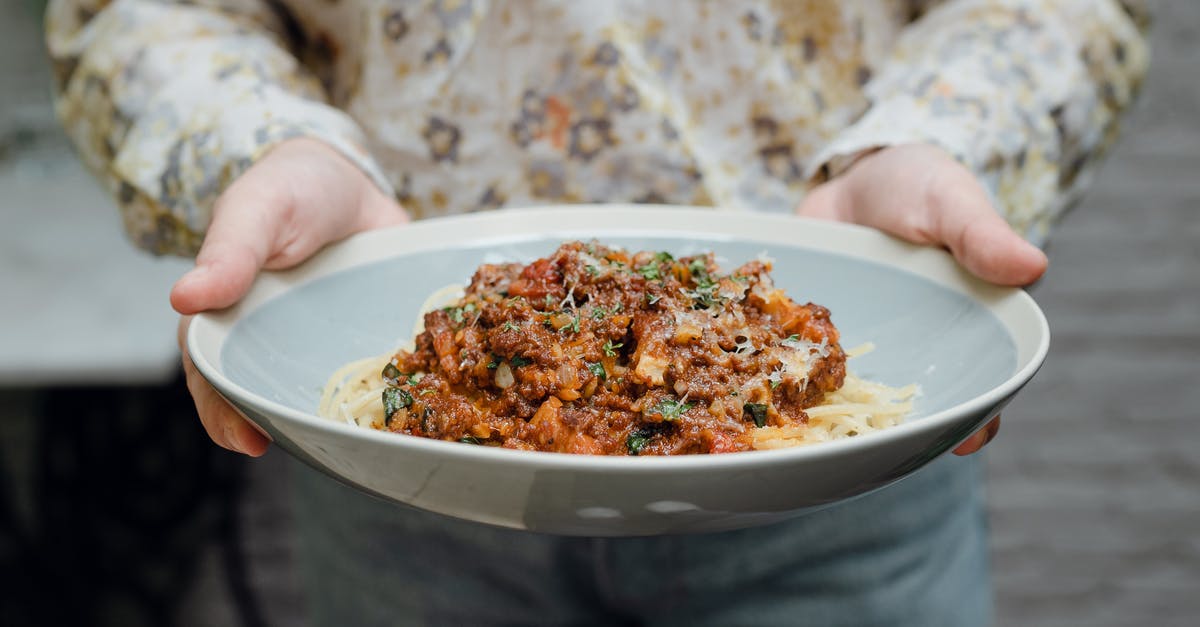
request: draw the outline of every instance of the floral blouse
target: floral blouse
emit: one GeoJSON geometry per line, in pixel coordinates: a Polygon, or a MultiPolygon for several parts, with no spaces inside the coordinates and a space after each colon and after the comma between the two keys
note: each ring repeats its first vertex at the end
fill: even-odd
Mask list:
{"type": "Polygon", "coordinates": [[[1133,100],[1148,65],[1145,6],[1131,0],[726,0],[722,1],[646,0],[51,0],[46,19],[48,47],[56,68],[59,114],[82,158],[117,198],[128,234],[142,247],[158,253],[193,254],[201,242],[215,198],[236,176],[278,142],[301,135],[324,140],[351,159],[417,217],[544,203],[664,202],[783,212],[797,207],[809,187],[836,174],[865,149],[906,142],[929,142],[944,148],[977,173],[1012,227],[1039,243],[1056,217],[1079,196],[1117,130],[1118,116],[1133,100]]]}

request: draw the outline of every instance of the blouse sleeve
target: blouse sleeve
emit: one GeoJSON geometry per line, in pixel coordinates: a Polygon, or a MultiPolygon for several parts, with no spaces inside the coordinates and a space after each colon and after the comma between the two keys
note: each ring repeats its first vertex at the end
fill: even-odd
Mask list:
{"type": "Polygon", "coordinates": [[[865,87],[871,104],[860,119],[826,145],[812,161],[811,178],[816,184],[838,173],[867,149],[921,141],[943,147],[978,175],[1011,226],[1034,243],[1042,244],[1055,218],[1080,197],[1094,173],[1100,156],[1117,135],[1119,117],[1135,98],[1149,62],[1149,48],[1144,36],[1149,21],[1144,8],[1115,0],[946,0],[935,3],[904,29],[891,56],[865,87]]]}
{"type": "Polygon", "coordinates": [[[58,114],[81,157],[117,200],[127,233],[138,246],[155,253],[193,254],[198,248],[211,217],[211,206],[224,188],[261,155],[285,139],[306,136],[326,142],[355,163],[389,194],[391,187],[367,151],[361,130],[347,114],[329,105],[321,83],[288,51],[287,23],[268,0],[192,0],[186,3],[163,0],[51,0],[46,17],[47,46],[55,67],[58,114]]]}

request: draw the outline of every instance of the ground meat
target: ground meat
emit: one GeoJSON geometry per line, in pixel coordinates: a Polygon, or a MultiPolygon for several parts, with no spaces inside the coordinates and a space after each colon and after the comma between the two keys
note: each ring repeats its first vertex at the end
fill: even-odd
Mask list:
{"type": "Polygon", "coordinates": [[[413,351],[395,355],[390,383],[409,404],[389,418],[386,429],[407,434],[519,449],[607,455],[718,453],[751,449],[753,428],[805,423],[805,409],[821,402],[825,394],[842,386],[845,376],[845,356],[828,310],[815,304],[797,304],[771,283],[769,261],[751,261],[729,274],[720,274],[711,254],[675,259],[665,252],[627,252],[593,243],[570,242],[547,257],[528,264],[483,265],[476,272],[464,296],[456,305],[427,313],[413,351]]]}

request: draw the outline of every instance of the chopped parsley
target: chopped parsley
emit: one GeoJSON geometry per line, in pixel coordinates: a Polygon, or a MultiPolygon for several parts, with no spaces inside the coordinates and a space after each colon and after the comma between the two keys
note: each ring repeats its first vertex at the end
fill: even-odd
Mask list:
{"type": "Polygon", "coordinates": [[[607,373],[602,363],[597,362],[595,363],[588,363],[587,368],[590,372],[602,381],[607,380],[607,373]]]}
{"type": "Polygon", "coordinates": [[[578,313],[572,315],[571,321],[561,326],[557,329],[560,333],[565,330],[569,330],[573,333],[579,333],[580,329],[580,317],[578,313]]]}
{"type": "Polygon", "coordinates": [[[444,307],[443,310],[448,313],[453,322],[457,324],[462,324],[464,321],[464,316],[465,314],[476,310],[476,305],[473,303],[468,303],[460,307],[444,307]]]}
{"type": "Polygon", "coordinates": [[[663,297],[659,294],[654,294],[646,293],[645,298],[648,304],[652,305],[657,303],[663,297]]]}
{"type": "Polygon", "coordinates": [[[703,258],[696,258],[688,265],[696,285],[695,289],[683,291],[692,300],[694,309],[708,309],[715,305],[723,303],[725,299],[719,293],[719,283],[708,272],[703,258]]]}
{"type": "Polygon", "coordinates": [[[673,262],[674,258],[669,252],[665,251],[660,251],[655,253],[654,258],[655,262],[660,263],[666,263],[673,262]]]}
{"type": "Polygon", "coordinates": [[[766,426],[768,406],[766,404],[752,403],[744,403],[743,408],[744,414],[749,414],[757,427],[763,427],[766,426]]]}
{"type": "Polygon", "coordinates": [[[396,387],[386,387],[382,394],[382,400],[385,412],[385,424],[390,424],[394,416],[401,409],[410,407],[414,401],[413,397],[406,391],[396,387]]]}
{"type": "Polygon", "coordinates": [[[609,313],[608,309],[604,307],[600,306],[596,306],[593,310],[591,315],[593,319],[598,321],[604,319],[609,313]]]}
{"type": "Polygon", "coordinates": [[[431,395],[435,393],[435,390],[429,389],[424,389],[419,392],[420,397],[421,396],[426,396],[431,395]]]}
{"type": "Polygon", "coordinates": [[[692,300],[694,309],[708,309],[715,305],[723,303],[725,299],[718,294],[719,285],[707,279],[702,279],[698,284],[697,288],[693,290],[685,290],[685,294],[692,300]]]}
{"type": "Polygon", "coordinates": [[[410,386],[414,386],[425,376],[421,373],[414,373],[409,375],[408,374],[407,383],[410,386]]]}
{"type": "Polygon", "coordinates": [[[533,362],[529,359],[520,355],[518,355],[513,357],[510,361],[512,367],[519,367],[527,365],[533,362]]]}
{"type": "Polygon", "coordinates": [[[502,327],[502,331],[514,331],[520,329],[519,325],[511,321],[506,321],[502,327]]]}
{"type": "Polygon", "coordinates": [[[644,278],[648,280],[661,280],[660,267],[656,262],[652,262],[638,268],[637,267],[637,272],[644,278]]]}
{"type": "Polygon", "coordinates": [[[636,429],[629,434],[626,441],[626,445],[628,453],[634,456],[639,455],[652,438],[658,433],[659,429],[652,425],[646,425],[636,429]]]}
{"type": "Polygon", "coordinates": [[[585,270],[590,276],[594,277],[598,276],[599,272],[598,268],[594,265],[590,265],[585,266],[585,270]]]}
{"type": "Polygon", "coordinates": [[[649,414],[657,414],[661,415],[664,421],[678,421],[683,414],[695,405],[691,403],[685,403],[676,399],[664,398],[649,410],[649,414]]]}
{"type": "Polygon", "coordinates": [[[605,355],[609,357],[614,357],[618,355],[617,349],[623,348],[623,343],[614,343],[610,340],[607,340],[602,347],[602,350],[605,355]]]}

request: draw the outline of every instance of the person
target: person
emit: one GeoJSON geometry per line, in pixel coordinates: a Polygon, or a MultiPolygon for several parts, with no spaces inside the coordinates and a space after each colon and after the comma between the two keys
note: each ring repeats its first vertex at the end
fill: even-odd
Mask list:
{"type": "MultiPolygon", "coordinates": [[[[1027,285],[1048,267],[1040,248],[1052,224],[1084,191],[1145,74],[1147,10],[1140,2],[1109,0],[858,0],[847,2],[655,2],[259,0],[51,0],[46,18],[48,47],[57,73],[59,115],[85,163],[109,186],[134,243],[155,253],[196,254],[196,266],[174,285],[170,302],[184,317],[237,303],[260,271],[296,266],[323,246],[357,232],[437,215],[543,203],[656,202],[784,212],[869,225],[913,242],[947,248],[968,271],[1000,285],[1027,285]]],[[[708,535],[621,539],[562,538],[495,529],[380,503],[301,469],[295,479],[301,552],[314,619],[321,624],[645,622],[655,624],[987,625],[992,610],[978,457],[937,461],[908,480],[862,498],[770,527],[708,535]]],[[[214,443],[253,456],[269,444],[200,378],[184,354],[184,365],[199,416],[214,443]]],[[[954,451],[974,453],[997,433],[995,421],[954,451]]]]}

